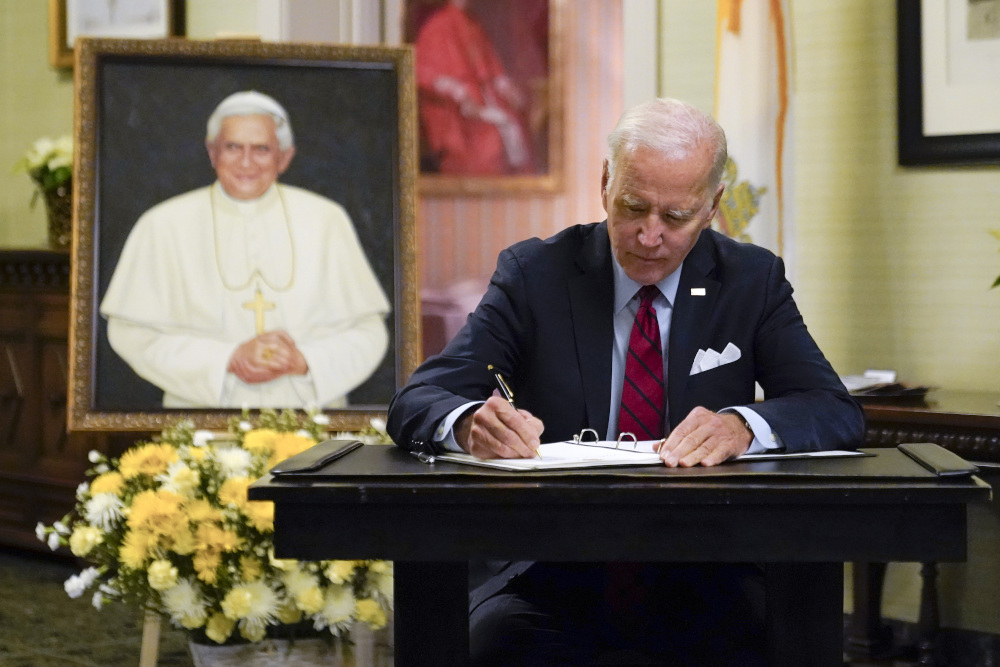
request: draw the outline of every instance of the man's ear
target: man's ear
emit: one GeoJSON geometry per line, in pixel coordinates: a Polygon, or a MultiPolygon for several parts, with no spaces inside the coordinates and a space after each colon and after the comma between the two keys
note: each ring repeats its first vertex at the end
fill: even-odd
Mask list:
{"type": "Polygon", "coordinates": [[[720,183],[713,199],[712,206],[709,217],[709,221],[713,220],[717,213],[725,187],[725,183],[720,183]]]}
{"type": "Polygon", "coordinates": [[[607,190],[609,182],[609,177],[608,160],[606,157],[603,161],[601,183],[601,194],[602,204],[605,211],[608,212],[607,190]]]}
{"type": "Polygon", "coordinates": [[[278,163],[278,173],[281,174],[285,172],[289,166],[292,159],[295,153],[295,149],[294,146],[282,151],[281,151],[278,163]]]}

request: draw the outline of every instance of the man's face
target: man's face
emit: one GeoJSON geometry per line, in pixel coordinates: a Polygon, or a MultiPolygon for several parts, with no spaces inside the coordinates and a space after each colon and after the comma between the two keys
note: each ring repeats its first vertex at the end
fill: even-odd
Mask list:
{"type": "Polygon", "coordinates": [[[214,142],[206,142],[211,163],[215,170],[219,181],[228,195],[238,200],[251,200],[260,197],[287,168],[294,153],[294,148],[280,150],[275,131],[275,120],[267,115],[228,116],[222,122],[220,131],[214,142]]]}
{"type": "Polygon", "coordinates": [[[608,217],[608,230],[614,255],[628,277],[642,284],[655,284],[677,269],[696,242],[701,232],[710,225],[718,206],[724,186],[720,184],[714,193],[709,191],[707,182],[712,163],[712,152],[709,146],[703,145],[692,151],[685,158],[673,159],[664,157],[655,150],[643,148],[623,152],[615,168],[614,178],[609,181],[606,161],[602,181],[602,202],[608,217]]]}

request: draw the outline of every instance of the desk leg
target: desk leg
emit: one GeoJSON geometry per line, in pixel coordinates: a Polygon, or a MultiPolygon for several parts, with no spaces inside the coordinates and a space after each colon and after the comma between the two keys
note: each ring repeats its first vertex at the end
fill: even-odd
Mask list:
{"type": "Polygon", "coordinates": [[[469,650],[468,635],[468,567],[466,562],[429,562],[395,561],[394,566],[394,620],[395,665],[402,667],[421,665],[460,666],[468,663],[469,650]]]}
{"type": "Polygon", "coordinates": [[[766,563],[765,568],[766,594],[767,605],[765,621],[767,664],[772,667],[784,666],[791,667],[843,667],[843,563],[766,563]]]}
{"type": "Polygon", "coordinates": [[[892,647],[892,631],[882,620],[881,610],[884,582],[887,564],[883,562],[854,562],[852,568],[853,612],[847,641],[848,653],[854,657],[871,659],[888,656],[892,647]]]}

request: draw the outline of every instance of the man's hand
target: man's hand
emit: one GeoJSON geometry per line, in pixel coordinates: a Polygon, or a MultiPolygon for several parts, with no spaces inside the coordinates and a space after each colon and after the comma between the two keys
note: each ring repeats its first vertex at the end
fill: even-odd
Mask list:
{"type": "Polygon", "coordinates": [[[492,396],[472,414],[464,417],[456,424],[454,429],[456,440],[463,449],[474,456],[481,458],[531,458],[535,456],[544,427],[542,422],[525,410],[518,410],[511,406],[509,402],[497,396],[492,396]]]}
{"type": "Polygon", "coordinates": [[[275,330],[260,335],[246,341],[237,348],[230,359],[227,370],[249,384],[266,382],[285,375],[302,375],[308,372],[308,365],[303,355],[297,348],[291,336],[283,330],[275,330]]]}
{"type": "Polygon", "coordinates": [[[737,414],[719,414],[702,407],[695,407],[683,421],[674,428],[659,449],[660,457],[668,467],[689,467],[700,464],[704,466],[713,466],[740,455],[747,451],[753,439],[753,434],[746,428],[737,414]]]}

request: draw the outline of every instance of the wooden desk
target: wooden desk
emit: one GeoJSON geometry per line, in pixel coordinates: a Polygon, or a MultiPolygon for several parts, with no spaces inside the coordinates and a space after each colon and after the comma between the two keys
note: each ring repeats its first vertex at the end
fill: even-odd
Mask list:
{"type": "Polygon", "coordinates": [[[429,467],[396,447],[368,446],[331,465],[324,475],[288,481],[265,477],[250,488],[251,499],[275,501],[275,550],[278,557],[309,559],[394,559],[397,665],[462,665],[468,660],[467,560],[487,559],[575,561],[753,561],[766,563],[768,665],[842,666],[842,562],[852,560],[964,560],[967,503],[987,497],[989,488],[973,478],[942,483],[896,450],[851,460],[761,462],[674,471],[663,467],[533,474],[507,473],[437,462],[429,467]],[[908,476],[892,479],[876,476],[879,471],[908,476]]]}
{"type": "Polygon", "coordinates": [[[931,390],[925,404],[909,405],[871,404],[863,406],[867,420],[866,447],[893,447],[904,442],[934,442],[956,453],[970,461],[1000,463],[1000,392],[984,392],[931,390]]]}
{"type": "MultiPolygon", "coordinates": [[[[866,447],[893,447],[906,442],[934,442],[973,462],[991,464],[1000,463],[1000,391],[991,392],[932,390],[924,403],[914,404],[874,403],[863,406],[867,420],[866,447]]],[[[854,611],[847,641],[853,655],[870,658],[894,653],[891,636],[881,617],[882,590],[886,563],[854,563],[853,572],[853,589],[854,611]]],[[[918,648],[923,664],[933,664],[933,638],[939,627],[937,606],[936,569],[935,563],[925,562],[923,566],[919,625],[921,637],[918,648]]]]}

